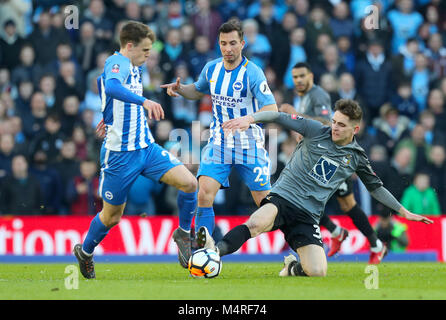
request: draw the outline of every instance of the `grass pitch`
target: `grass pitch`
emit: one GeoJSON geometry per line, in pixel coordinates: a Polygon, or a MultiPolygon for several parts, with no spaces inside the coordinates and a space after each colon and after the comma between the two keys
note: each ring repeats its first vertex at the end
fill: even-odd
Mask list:
{"type": "Polygon", "coordinates": [[[367,278],[373,274],[366,272],[367,263],[329,263],[327,277],[323,278],[294,277],[280,278],[278,273],[282,267],[281,263],[228,263],[223,264],[222,274],[215,279],[197,279],[190,277],[188,271],[182,268],[176,263],[135,263],[129,264],[107,263],[96,263],[96,280],[84,280],[79,272],[78,289],[75,288],[76,283],[71,277],[76,275],[72,272],[76,264],[0,264],[0,300],[13,300],[58,299],[64,300],[79,299],[94,300],[125,299],[138,300],[292,300],[323,299],[423,299],[446,299],[446,265],[441,263],[383,263],[378,266],[378,289],[366,289],[367,278]]]}

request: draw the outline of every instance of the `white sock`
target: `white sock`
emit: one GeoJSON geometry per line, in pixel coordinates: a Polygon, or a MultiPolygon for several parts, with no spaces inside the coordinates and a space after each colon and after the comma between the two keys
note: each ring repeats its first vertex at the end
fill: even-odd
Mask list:
{"type": "Polygon", "coordinates": [[[376,242],[376,247],[371,247],[371,249],[370,250],[375,253],[380,252],[383,248],[383,244],[378,238],[376,242]]]}
{"type": "Polygon", "coordinates": [[[331,236],[335,238],[336,237],[337,237],[341,234],[342,228],[340,226],[336,226],[335,230],[331,233],[331,236]]]}

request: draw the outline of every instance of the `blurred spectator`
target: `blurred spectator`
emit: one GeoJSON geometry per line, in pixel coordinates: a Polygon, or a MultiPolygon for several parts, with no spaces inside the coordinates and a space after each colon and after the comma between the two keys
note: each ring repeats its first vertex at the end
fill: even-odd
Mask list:
{"type": "Polygon", "coordinates": [[[151,216],[156,214],[156,208],[154,199],[162,189],[162,184],[156,181],[151,180],[141,175],[135,180],[128,193],[126,205],[124,212],[125,214],[134,215],[138,215],[145,214],[151,216]]]}
{"type": "MultiPolygon", "coordinates": [[[[184,51],[189,55],[191,51],[195,48],[195,41],[196,39],[194,26],[188,22],[181,24],[180,31],[182,43],[184,47],[184,51]]],[[[208,47],[205,51],[210,53],[208,54],[213,54],[214,52],[210,50],[210,43],[208,47]]],[[[201,36],[207,39],[208,42],[208,38],[204,36],[201,36]]]]}
{"type": "Polygon", "coordinates": [[[169,1],[167,5],[167,22],[169,27],[172,28],[180,28],[182,24],[186,22],[186,20],[183,14],[181,1],[173,0],[175,1],[169,1]]]}
{"type": "Polygon", "coordinates": [[[65,97],[75,95],[78,99],[82,99],[84,95],[83,81],[78,81],[76,74],[75,64],[71,61],[65,61],[60,64],[59,72],[56,83],[56,91],[55,89],[56,97],[56,105],[59,106],[63,104],[65,97]]]}
{"type": "Polygon", "coordinates": [[[96,67],[96,59],[99,53],[103,52],[107,48],[100,42],[98,42],[95,36],[95,27],[93,23],[87,20],[81,24],[80,29],[80,36],[79,40],[75,45],[74,50],[74,54],[84,74],[88,73],[90,71],[96,67]]]}
{"type": "MultiPolygon", "coordinates": [[[[125,7],[127,0],[110,0],[112,1],[107,1],[106,13],[105,15],[109,18],[112,23],[115,23],[119,21],[125,20],[125,7]]],[[[153,8],[153,4],[151,4],[152,6],[153,8]]]]}
{"type": "Polygon", "coordinates": [[[390,99],[392,90],[392,70],[391,63],[387,60],[383,50],[383,46],[380,42],[374,41],[368,44],[368,47],[366,57],[358,62],[356,66],[356,75],[355,73],[356,84],[360,95],[364,101],[365,106],[364,111],[367,123],[371,123],[374,118],[378,116],[380,107],[390,99]]]}
{"type": "Polygon", "coordinates": [[[97,166],[95,162],[90,160],[84,159],[80,165],[80,175],[75,177],[67,186],[67,197],[68,201],[71,205],[71,215],[93,215],[101,211],[102,207],[102,201],[98,194],[99,183],[99,179],[97,175],[97,166]]]}
{"type": "Polygon", "coordinates": [[[219,12],[212,10],[210,0],[197,0],[195,4],[196,4],[196,12],[190,18],[191,23],[195,26],[196,35],[203,35],[207,37],[212,49],[217,42],[218,33],[218,29],[223,22],[219,12]]]}
{"type": "Polygon", "coordinates": [[[29,0],[2,0],[0,3],[0,12],[2,13],[0,16],[0,26],[3,26],[7,20],[11,20],[16,24],[18,34],[22,37],[26,37],[32,30],[32,26],[30,16],[30,14],[33,9],[33,2],[29,0]]]}
{"type": "Polygon", "coordinates": [[[56,99],[55,90],[56,86],[55,77],[50,73],[46,74],[44,74],[40,79],[39,86],[39,90],[43,93],[45,101],[46,106],[51,110],[56,110],[56,105],[55,107],[56,99]]]}
{"type": "MultiPolygon", "coordinates": [[[[51,26],[51,15],[49,11],[41,12],[38,20],[38,24],[28,39],[32,43],[36,56],[36,63],[40,64],[43,67],[47,67],[46,66],[57,58],[56,54],[57,50],[58,43],[69,42],[69,39],[67,34],[60,32],[51,26]]],[[[98,1],[100,0],[93,0],[98,1]]]]}
{"type": "Polygon", "coordinates": [[[331,100],[333,104],[339,99],[338,90],[338,79],[331,73],[324,73],[320,78],[320,85],[330,96],[330,100],[331,100]]]}
{"type": "Polygon", "coordinates": [[[103,0],[91,0],[89,4],[87,9],[83,12],[83,20],[81,20],[81,25],[87,20],[92,22],[95,28],[95,34],[97,41],[104,42],[104,43],[112,39],[113,35],[113,22],[106,17],[106,12],[103,0]]]}
{"type": "MultiPolygon", "coordinates": [[[[427,103],[428,105],[428,109],[435,115],[436,121],[436,129],[442,132],[446,132],[446,114],[444,110],[445,98],[443,91],[439,89],[432,89],[429,94],[427,103]]],[[[443,81],[445,85],[446,85],[446,81],[443,81]]]]}
{"type": "Polygon", "coordinates": [[[404,44],[407,39],[411,37],[415,37],[418,29],[424,21],[423,16],[419,12],[413,11],[414,4],[414,0],[396,0],[396,9],[390,10],[387,15],[390,23],[393,30],[392,47],[392,51],[394,54],[398,53],[400,46],[404,44]]]}
{"type": "Polygon", "coordinates": [[[127,1],[124,8],[125,12],[125,19],[128,20],[140,21],[141,19],[141,8],[139,3],[137,2],[139,1],[132,0],[134,1],[130,0],[131,1],[127,1]]]}
{"type": "Polygon", "coordinates": [[[11,82],[16,85],[22,81],[31,81],[34,85],[38,84],[40,77],[43,73],[43,67],[35,63],[35,51],[33,47],[28,44],[24,44],[20,51],[19,57],[20,61],[18,65],[12,70],[11,75],[11,82]]]}
{"type": "Polygon", "coordinates": [[[221,1],[218,5],[218,11],[221,15],[223,21],[227,21],[231,18],[237,17],[239,20],[243,20],[246,18],[247,10],[245,3],[241,0],[227,0],[225,1],[221,1]]]}
{"type": "Polygon", "coordinates": [[[398,53],[392,59],[392,66],[394,70],[394,78],[397,84],[399,84],[406,81],[410,81],[411,78],[415,69],[415,59],[416,55],[420,52],[420,46],[419,41],[415,38],[409,38],[404,45],[401,46],[398,53]]]}
{"type": "Polygon", "coordinates": [[[191,72],[191,76],[195,81],[198,77],[205,65],[207,63],[217,58],[217,57],[214,53],[214,51],[210,50],[210,44],[208,38],[204,36],[197,36],[194,41],[194,48],[189,53],[188,65],[191,72]]]}
{"type": "MultiPolygon", "coordinates": [[[[76,159],[76,146],[72,139],[66,139],[63,143],[58,159],[58,161],[54,164],[54,168],[56,169],[60,176],[63,189],[61,189],[65,192],[69,183],[74,179],[74,177],[80,175],[80,161],[76,159]]],[[[70,205],[67,201],[65,193],[64,193],[62,201],[61,205],[60,214],[66,214],[70,212],[70,205]]]]}
{"type": "MultiPolygon", "coordinates": [[[[167,97],[167,94],[160,87],[161,84],[165,83],[165,74],[162,69],[160,63],[160,53],[157,51],[152,51],[146,63],[145,68],[146,72],[143,72],[142,83],[143,83],[144,95],[150,99],[156,101],[160,101],[163,106],[163,99],[167,97]]],[[[168,112],[166,109],[165,111],[167,114],[168,112]]]]}
{"type": "Polygon", "coordinates": [[[0,185],[3,178],[4,178],[12,173],[11,166],[12,159],[14,155],[14,148],[15,144],[13,135],[9,134],[3,134],[1,135],[0,136],[0,185]]]}
{"type": "MultiPolygon", "coordinates": [[[[284,81],[284,75],[287,71],[287,67],[291,65],[295,58],[293,58],[293,49],[290,49],[290,46],[292,46],[291,41],[296,46],[296,41],[295,36],[291,36],[291,34],[298,26],[298,22],[296,14],[292,11],[287,11],[289,12],[284,13],[283,18],[280,25],[279,30],[275,36],[273,41],[271,45],[274,49],[271,53],[270,65],[275,71],[280,82],[284,81]],[[288,64],[284,63],[284,61],[288,61],[288,64]]],[[[300,33],[303,33],[303,37],[302,46],[305,41],[305,36],[304,31],[300,33]]],[[[303,48],[302,49],[306,56],[306,54],[303,48]]]]}
{"type": "Polygon", "coordinates": [[[348,4],[344,1],[340,1],[334,6],[333,11],[333,17],[330,18],[329,21],[330,26],[333,32],[333,35],[336,39],[342,36],[344,36],[351,40],[353,39],[354,31],[354,25],[353,20],[349,16],[350,14],[348,4]]]}
{"type": "MultiPolygon", "coordinates": [[[[293,89],[294,85],[292,76],[291,71],[296,64],[300,62],[306,62],[307,56],[304,47],[305,39],[306,41],[305,29],[301,28],[296,28],[291,30],[289,38],[290,50],[288,54],[289,58],[287,67],[284,75],[283,82],[287,89],[293,89]]],[[[283,59],[280,64],[285,65],[283,62],[283,59]]]]}
{"type": "Polygon", "coordinates": [[[340,36],[336,41],[336,45],[337,45],[340,62],[345,65],[345,66],[350,73],[353,73],[355,69],[356,59],[354,51],[352,47],[351,39],[349,37],[345,36],[340,36]]]}
{"type": "Polygon", "coordinates": [[[73,132],[71,137],[76,146],[76,158],[80,160],[85,160],[89,157],[91,150],[89,150],[89,145],[86,138],[86,134],[84,130],[81,125],[77,125],[73,128],[73,132]]]}
{"type": "Polygon", "coordinates": [[[406,249],[409,244],[409,239],[407,233],[407,225],[396,220],[391,217],[391,214],[386,216],[381,216],[378,221],[375,227],[376,232],[379,239],[386,244],[389,250],[393,252],[402,252],[406,249]]]}
{"type": "Polygon", "coordinates": [[[2,67],[4,68],[0,68],[0,94],[2,95],[2,99],[4,99],[3,94],[6,93],[10,96],[11,92],[13,89],[11,81],[10,72],[6,67],[2,67]]]}
{"type": "Polygon", "coordinates": [[[397,88],[397,92],[392,96],[391,103],[398,111],[400,115],[405,116],[413,122],[417,121],[419,111],[418,110],[418,105],[414,98],[412,94],[412,88],[410,83],[406,82],[400,82],[397,88]]]}
{"type": "Polygon", "coordinates": [[[410,211],[414,213],[428,215],[440,215],[441,213],[437,195],[434,190],[430,185],[430,180],[429,175],[423,172],[418,172],[414,178],[413,184],[406,189],[405,189],[401,200],[401,204],[410,211]]]}
{"type": "Polygon", "coordinates": [[[424,168],[426,166],[430,147],[425,141],[425,130],[421,124],[417,124],[412,130],[409,137],[403,139],[395,146],[395,151],[397,154],[400,148],[405,148],[409,149],[411,153],[409,165],[407,169],[412,174],[420,168],[424,168]]]}
{"type": "Polygon", "coordinates": [[[85,98],[80,105],[79,109],[82,113],[85,110],[91,110],[93,113],[93,121],[95,127],[102,119],[102,115],[101,104],[102,106],[100,95],[98,89],[97,80],[95,77],[91,77],[87,87],[87,92],[86,90],[85,98]]]}
{"type": "Polygon", "coordinates": [[[61,124],[58,114],[49,114],[46,118],[44,124],[44,130],[34,136],[31,141],[29,147],[29,153],[32,158],[37,151],[43,151],[46,155],[46,160],[48,164],[53,165],[56,161],[58,157],[63,144],[64,136],[60,130],[61,124]]]}
{"type": "Polygon", "coordinates": [[[80,103],[78,97],[75,95],[68,95],[64,97],[62,105],[62,109],[60,113],[61,129],[62,133],[67,137],[72,136],[73,132],[75,126],[78,125],[81,121],[79,113],[80,103]]]}
{"type": "Polygon", "coordinates": [[[63,187],[59,172],[49,165],[46,151],[42,150],[37,150],[32,155],[32,164],[29,172],[39,181],[43,202],[42,212],[45,214],[58,214],[61,207],[63,195],[63,187]]]}
{"type": "Polygon", "coordinates": [[[432,188],[434,189],[438,197],[440,204],[441,211],[443,214],[446,213],[446,188],[445,184],[446,178],[446,154],[445,147],[441,145],[433,145],[430,151],[429,158],[429,162],[426,168],[426,172],[429,174],[432,188]]]}
{"type": "Polygon", "coordinates": [[[429,110],[424,110],[420,115],[419,123],[422,125],[425,131],[425,142],[429,145],[435,144],[446,145],[446,138],[444,133],[437,129],[436,123],[436,119],[433,113],[429,110]]]}
{"type": "MultiPolygon", "coordinates": [[[[30,103],[31,97],[34,91],[34,87],[31,81],[29,80],[22,80],[18,85],[18,95],[14,101],[15,107],[15,111],[14,113],[18,115],[22,115],[26,113],[29,113],[31,109],[30,107],[30,103]]],[[[6,112],[6,105],[5,107],[5,114],[6,112]]]]}
{"type": "MultiPolygon", "coordinates": [[[[345,72],[340,75],[339,78],[337,91],[339,98],[344,99],[352,99],[358,102],[362,107],[363,105],[362,100],[360,96],[358,95],[358,91],[356,87],[355,79],[351,73],[345,72]]],[[[363,123],[362,127],[366,127],[365,123],[363,123]]],[[[334,101],[336,100],[331,100],[334,101]]]]}
{"type": "Polygon", "coordinates": [[[378,143],[386,147],[389,155],[393,153],[394,148],[399,141],[409,135],[408,127],[409,125],[409,120],[407,117],[399,115],[399,111],[388,104],[385,104],[381,109],[381,117],[377,118],[373,121],[373,125],[377,130],[376,138],[378,143]]]}
{"type": "Polygon", "coordinates": [[[20,62],[19,58],[21,49],[24,44],[24,40],[18,33],[14,20],[6,20],[2,26],[5,32],[0,33],[0,66],[7,67],[10,71],[17,66],[20,62]]]}
{"type": "Polygon", "coordinates": [[[39,183],[36,178],[29,174],[28,169],[28,163],[26,159],[23,155],[15,155],[12,160],[12,175],[6,177],[0,187],[0,212],[4,215],[34,215],[42,213],[43,200],[40,189],[39,183]]]}
{"type": "Polygon", "coordinates": [[[186,58],[186,53],[184,50],[181,40],[181,35],[179,29],[169,29],[166,36],[166,42],[164,43],[164,47],[161,52],[160,61],[160,65],[166,76],[166,79],[171,79],[174,77],[175,69],[176,65],[181,62],[185,62],[186,58]]]}
{"type": "Polygon", "coordinates": [[[294,10],[297,15],[298,19],[299,27],[305,27],[308,21],[310,5],[308,0],[298,0],[294,1],[294,10]]]}
{"type": "Polygon", "coordinates": [[[332,74],[336,79],[343,73],[348,71],[346,67],[340,60],[338,50],[335,44],[331,44],[326,47],[323,52],[323,60],[319,63],[312,66],[315,78],[315,82],[319,82],[322,75],[328,73],[332,74]]]}
{"type": "Polygon", "coordinates": [[[440,18],[438,8],[434,5],[429,5],[425,8],[425,12],[424,16],[425,20],[429,27],[429,32],[431,35],[439,32],[440,18]]]}
{"type": "Polygon", "coordinates": [[[327,34],[332,40],[333,36],[332,30],[330,27],[326,13],[321,7],[317,6],[310,10],[309,20],[305,26],[306,34],[308,42],[308,47],[307,56],[313,56],[317,55],[317,42],[319,34],[327,34]]]}
{"type": "Polygon", "coordinates": [[[24,133],[27,139],[31,140],[35,136],[44,130],[44,122],[47,115],[47,108],[45,102],[44,94],[38,91],[32,94],[30,102],[31,112],[29,113],[25,113],[20,115],[23,120],[23,127],[24,133]]]}
{"type": "Polygon", "coordinates": [[[428,66],[428,61],[425,55],[421,53],[418,53],[415,58],[415,67],[412,78],[412,91],[415,99],[419,107],[420,111],[424,110],[426,108],[427,98],[429,92],[429,88],[432,83],[435,79],[433,74],[429,71],[428,66]]]}
{"type": "Polygon", "coordinates": [[[244,41],[245,39],[244,53],[248,59],[258,66],[263,70],[269,63],[270,58],[272,50],[271,44],[266,36],[260,33],[259,34],[258,23],[253,19],[248,19],[243,21],[244,41]]]}
{"type": "Polygon", "coordinates": [[[440,33],[434,33],[430,35],[428,42],[428,47],[424,53],[429,61],[429,67],[433,72],[436,78],[441,78],[446,76],[446,48],[444,45],[442,37],[440,33]]]}

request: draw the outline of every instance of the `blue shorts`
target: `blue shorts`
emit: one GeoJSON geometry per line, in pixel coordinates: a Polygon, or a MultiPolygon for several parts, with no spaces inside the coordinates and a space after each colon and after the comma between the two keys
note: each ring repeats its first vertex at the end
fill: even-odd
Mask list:
{"type": "Polygon", "coordinates": [[[226,161],[222,161],[215,156],[215,147],[211,142],[203,148],[199,169],[197,175],[197,179],[201,176],[208,176],[219,182],[223,188],[229,188],[229,176],[233,167],[238,171],[242,179],[251,191],[263,191],[271,189],[270,178],[270,160],[267,151],[263,148],[257,148],[256,156],[246,161],[226,161]]]}
{"type": "Polygon", "coordinates": [[[101,149],[101,168],[99,190],[99,195],[108,203],[115,205],[120,205],[126,202],[129,189],[138,176],[142,175],[155,181],[159,181],[165,173],[174,167],[182,164],[180,161],[163,148],[156,143],[152,143],[146,148],[140,149],[133,151],[125,151],[121,152],[108,150],[103,146],[101,149]]]}

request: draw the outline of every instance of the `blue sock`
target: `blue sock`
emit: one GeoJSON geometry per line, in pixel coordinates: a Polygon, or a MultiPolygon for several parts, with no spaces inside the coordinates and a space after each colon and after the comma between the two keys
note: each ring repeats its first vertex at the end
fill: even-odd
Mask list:
{"type": "Polygon", "coordinates": [[[182,229],[186,231],[190,231],[192,220],[194,216],[197,204],[197,192],[190,193],[186,193],[180,190],[178,192],[177,202],[179,209],[179,225],[182,229]]]}
{"type": "Polygon", "coordinates": [[[215,216],[214,212],[213,207],[198,207],[197,214],[195,220],[195,230],[198,231],[198,230],[201,226],[205,226],[208,230],[211,235],[213,233],[215,225],[215,216]]]}
{"type": "Polygon", "coordinates": [[[89,254],[92,254],[95,248],[104,238],[107,234],[110,229],[105,226],[102,222],[99,217],[99,212],[91,222],[88,232],[82,247],[83,251],[89,254]]]}

